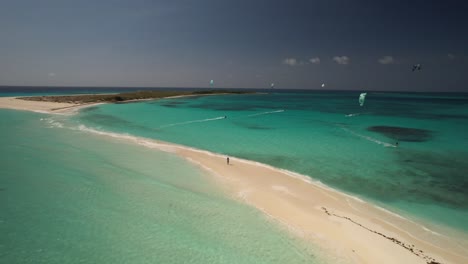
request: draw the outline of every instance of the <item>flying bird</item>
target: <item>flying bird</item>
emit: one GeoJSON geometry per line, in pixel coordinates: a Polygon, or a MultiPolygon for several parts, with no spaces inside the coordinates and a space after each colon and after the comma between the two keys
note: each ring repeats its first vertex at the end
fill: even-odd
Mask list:
{"type": "Polygon", "coordinates": [[[412,72],[413,70],[413,72],[417,70],[421,70],[421,64],[417,64],[413,65],[412,72]]]}

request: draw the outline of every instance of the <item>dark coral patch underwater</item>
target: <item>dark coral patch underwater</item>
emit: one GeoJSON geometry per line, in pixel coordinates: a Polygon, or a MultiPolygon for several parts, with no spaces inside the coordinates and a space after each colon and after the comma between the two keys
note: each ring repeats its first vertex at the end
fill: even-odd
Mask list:
{"type": "Polygon", "coordinates": [[[410,128],[391,126],[372,126],[367,128],[368,131],[376,132],[381,134],[389,138],[400,141],[417,142],[423,142],[427,141],[431,139],[433,135],[433,131],[424,129],[410,128]]]}

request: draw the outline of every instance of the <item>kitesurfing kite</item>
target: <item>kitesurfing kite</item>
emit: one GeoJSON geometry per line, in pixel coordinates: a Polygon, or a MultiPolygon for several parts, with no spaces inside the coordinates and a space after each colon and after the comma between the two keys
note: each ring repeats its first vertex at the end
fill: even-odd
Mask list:
{"type": "Polygon", "coordinates": [[[359,97],[359,102],[360,106],[363,106],[365,101],[365,96],[366,98],[367,93],[361,93],[359,97]]]}
{"type": "Polygon", "coordinates": [[[210,80],[210,86],[213,86],[214,84],[214,80],[210,80]]]}
{"type": "Polygon", "coordinates": [[[274,85],[276,84],[272,83],[270,84],[270,88],[274,88],[274,85]]]}
{"type": "Polygon", "coordinates": [[[417,64],[413,65],[412,72],[413,70],[413,72],[417,70],[421,70],[421,64],[417,64]]]}
{"type": "Polygon", "coordinates": [[[325,86],[325,84],[323,82],[321,86],[323,89],[325,86]]]}

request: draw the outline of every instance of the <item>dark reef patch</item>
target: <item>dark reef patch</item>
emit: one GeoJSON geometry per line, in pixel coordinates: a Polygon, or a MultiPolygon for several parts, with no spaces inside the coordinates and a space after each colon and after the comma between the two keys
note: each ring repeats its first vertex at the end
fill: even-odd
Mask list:
{"type": "Polygon", "coordinates": [[[161,106],[166,107],[172,108],[176,108],[179,106],[175,104],[161,104],[161,106]]]}
{"type": "Polygon", "coordinates": [[[186,104],[189,102],[182,100],[152,100],[154,101],[149,101],[145,103],[148,104],[154,104],[169,107],[177,107],[177,106],[186,104]]]}
{"type": "MultiPolygon", "coordinates": [[[[419,151],[407,149],[394,149],[394,150],[396,162],[401,166],[383,166],[372,173],[380,176],[375,178],[363,177],[345,171],[335,174],[330,174],[328,178],[322,180],[326,183],[341,189],[364,195],[380,201],[393,203],[400,200],[418,204],[435,204],[449,208],[468,210],[468,178],[466,173],[468,170],[468,152],[460,152],[419,151]]],[[[315,174],[305,172],[308,176],[315,174]]]]}
{"type": "Polygon", "coordinates": [[[236,125],[241,127],[253,130],[269,130],[274,129],[274,128],[266,126],[261,126],[263,125],[249,123],[241,122],[234,122],[236,125]]]}
{"type": "Polygon", "coordinates": [[[264,126],[256,125],[245,125],[244,127],[248,128],[246,129],[259,130],[270,130],[274,128],[264,126]]]}
{"type": "Polygon", "coordinates": [[[400,127],[392,126],[372,126],[367,128],[368,131],[376,132],[381,134],[387,137],[395,140],[413,142],[424,142],[429,140],[432,138],[433,132],[430,130],[411,128],[400,127]]]}
{"type": "Polygon", "coordinates": [[[88,121],[98,124],[101,124],[115,126],[130,126],[133,124],[132,123],[126,120],[111,115],[101,114],[88,114],[90,115],[83,116],[82,119],[88,121]]]}
{"type": "Polygon", "coordinates": [[[94,111],[100,108],[96,106],[91,106],[93,107],[86,107],[80,110],[82,112],[89,112],[94,111]]]}
{"type": "Polygon", "coordinates": [[[97,125],[101,125],[113,127],[126,127],[135,128],[150,132],[150,131],[153,132],[153,130],[147,127],[133,123],[124,119],[114,116],[110,115],[93,113],[94,114],[88,114],[81,117],[81,119],[85,121],[90,122],[97,125]]]}

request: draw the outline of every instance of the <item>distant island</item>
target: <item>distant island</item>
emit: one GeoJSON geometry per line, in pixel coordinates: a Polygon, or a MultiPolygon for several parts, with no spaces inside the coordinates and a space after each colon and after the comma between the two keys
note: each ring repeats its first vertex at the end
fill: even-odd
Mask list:
{"type": "Polygon", "coordinates": [[[33,101],[49,102],[64,103],[79,104],[102,103],[120,103],[154,99],[181,96],[211,95],[222,94],[245,94],[254,93],[256,92],[244,91],[214,90],[208,90],[206,91],[140,91],[123,93],[113,94],[94,94],[72,95],[42,96],[22,97],[18,97],[17,99],[33,101]]]}

